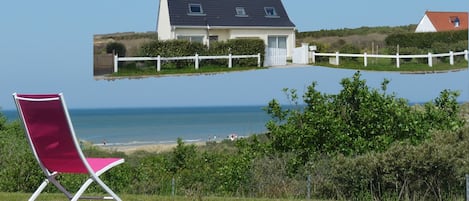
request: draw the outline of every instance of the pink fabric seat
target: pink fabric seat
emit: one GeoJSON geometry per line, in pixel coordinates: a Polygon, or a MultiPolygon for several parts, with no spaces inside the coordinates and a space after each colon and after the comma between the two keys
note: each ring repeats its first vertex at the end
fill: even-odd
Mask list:
{"type": "Polygon", "coordinates": [[[98,184],[112,197],[85,197],[88,199],[108,199],[121,200],[110,188],[103,183],[99,176],[111,168],[124,162],[123,158],[86,158],[82,152],[78,141],[74,132],[73,126],[62,94],[18,94],[14,93],[13,96],[30,145],[37,160],[46,177],[44,181],[34,193],[29,200],[35,200],[50,181],[71,200],[75,201],[80,199],[87,187],[94,181],[98,184]],[[56,180],[56,176],[63,173],[78,174],[88,174],[89,178],[74,195],[68,191],[56,180]]]}

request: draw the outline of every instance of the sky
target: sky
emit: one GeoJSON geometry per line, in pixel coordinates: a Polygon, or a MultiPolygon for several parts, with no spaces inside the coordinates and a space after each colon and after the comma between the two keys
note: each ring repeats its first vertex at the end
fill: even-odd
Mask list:
{"type": "MultiPolygon", "coordinates": [[[[98,81],[93,78],[92,65],[93,35],[120,32],[139,32],[156,31],[156,26],[159,0],[126,1],[122,0],[92,0],[73,1],[51,0],[40,1],[26,0],[4,1],[0,9],[0,108],[6,110],[15,108],[11,94],[15,92],[22,93],[52,93],[63,92],[69,108],[170,107],[196,106],[253,105],[266,105],[270,99],[277,99],[287,103],[281,89],[288,87],[303,91],[312,81],[317,81],[319,89],[327,93],[338,92],[340,79],[352,75],[354,71],[319,68],[272,69],[247,72],[216,75],[168,77],[134,80],[98,81]]],[[[350,1],[338,0],[319,1],[305,0],[282,0],[287,11],[299,31],[315,31],[323,29],[355,28],[365,26],[395,26],[417,24],[423,16],[426,10],[437,11],[469,11],[469,3],[464,0],[428,0],[424,1],[410,0],[379,1],[365,0],[350,1]]],[[[424,75],[412,76],[393,73],[365,73],[364,78],[376,87],[383,78],[391,78],[390,89],[398,95],[413,102],[426,102],[436,97],[441,90],[447,88],[461,91],[460,100],[469,100],[467,71],[457,73],[450,73],[443,75],[424,75]]]]}

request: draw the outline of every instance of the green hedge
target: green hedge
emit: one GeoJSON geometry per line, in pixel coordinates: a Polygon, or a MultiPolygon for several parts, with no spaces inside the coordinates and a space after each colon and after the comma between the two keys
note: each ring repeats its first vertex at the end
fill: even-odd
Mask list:
{"type": "MultiPolygon", "coordinates": [[[[422,33],[414,33],[396,34],[392,34],[388,36],[385,40],[386,46],[395,46],[399,45],[401,47],[415,47],[420,49],[431,50],[434,43],[455,44],[461,41],[466,41],[467,45],[468,33],[466,29],[461,31],[436,32],[422,33]]],[[[460,51],[465,49],[454,49],[454,51],[460,51]]],[[[447,50],[443,51],[446,52],[447,50]]]]}
{"type": "Polygon", "coordinates": [[[106,53],[110,54],[111,53],[117,53],[119,57],[125,57],[126,55],[126,48],[124,44],[117,42],[111,42],[106,45],[106,53]]]}
{"type": "MultiPolygon", "coordinates": [[[[265,51],[265,45],[262,39],[231,39],[226,41],[214,41],[210,43],[210,48],[200,43],[186,41],[182,40],[154,41],[146,43],[140,48],[140,56],[150,56],[173,57],[192,56],[196,54],[208,56],[229,55],[227,54],[240,55],[256,55],[260,52],[262,59],[265,51]]],[[[235,59],[233,62],[233,66],[257,66],[257,59],[255,58],[249,59],[235,59]]],[[[213,65],[220,66],[218,65],[228,66],[228,59],[221,59],[219,60],[203,60],[200,65],[213,65]]],[[[166,67],[176,66],[177,67],[184,67],[189,66],[194,62],[190,61],[185,61],[171,61],[165,63],[166,67]]]]}

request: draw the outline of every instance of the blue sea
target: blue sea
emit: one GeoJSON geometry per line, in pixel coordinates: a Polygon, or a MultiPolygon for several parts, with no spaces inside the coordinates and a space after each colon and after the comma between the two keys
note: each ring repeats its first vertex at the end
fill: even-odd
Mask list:
{"type": "MultiPolygon", "coordinates": [[[[230,134],[235,134],[240,137],[263,133],[266,131],[265,125],[270,118],[267,113],[263,110],[263,106],[231,106],[229,107],[186,107],[164,108],[134,108],[112,109],[70,109],[69,111],[76,134],[80,140],[85,140],[97,145],[102,145],[105,141],[107,145],[117,145],[121,146],[130,145],[159,144],[175,143],[178,137],[187,142],[201,142],[211,140],[219,140],[226,139],[230,134]]],[[[6,110],[1,112],[10,120],[18,119],[16,110],[6,110]]]]}

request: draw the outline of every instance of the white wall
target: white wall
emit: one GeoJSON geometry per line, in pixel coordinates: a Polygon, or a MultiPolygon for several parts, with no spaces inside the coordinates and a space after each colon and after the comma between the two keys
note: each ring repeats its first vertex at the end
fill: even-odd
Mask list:
{"type": "Polygon", "coordinates": [[[230,31],[227,29],[210,29],[209,32],[211,36],[216,35],[220,38],[217,38],[221,41],[224,41],[230,39],[230,31]]]}
{"type": "Polygon", "coordinates": [[[429,18],[425,15],[417,26],[415,32],[436,32],[436,28],[433,25],[429,18]]]}
{"type": "Polygon", "coordinates": [[[167,0],[160,0],[158,15],[158,23],[157,27],[158,37],[160,40],[165,40],[172,39],[170,20],[169,15],[168,4],[167,0]]]}

